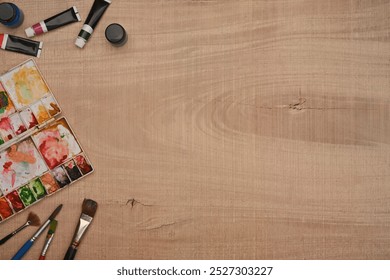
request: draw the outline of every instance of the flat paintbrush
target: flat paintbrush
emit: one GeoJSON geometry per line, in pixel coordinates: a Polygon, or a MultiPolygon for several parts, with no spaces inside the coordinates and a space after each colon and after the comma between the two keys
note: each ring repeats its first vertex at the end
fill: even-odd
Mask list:
{"type": "Polygon", "coordinates": [[[11,260],[20,260],[30,248],[31,248],[35,241],[43,232],[49,225],[52,220],[54,220],[57,215],[61,210],[63,205],[61,203],[53,212],[48,219],[37,231],[33,236],[33,237],[26,242],[19,250],[14,256],[11,260]]]}
{"type": "Polygon", "coordinates": [[[65,255],[64,260],[72,260],[74,259],[77,252],[78,247],[84,234],[91,223],[96,212],[97,208],[97,202],[94,201],[90,199],[84,199],[82,206],[82,214],[81,214],[79,222],[74,234],[72,242],[65,255]]]}
{"type": "Polygon", "coordinates": [[[31,212],[30,212],[27,219],[26,223],[17,229],[0,240],[0,245],[4,244],[7,241],[19,232],[29,226],[39,226],[41,223],[39,218],[35,213],[31,212]]]}

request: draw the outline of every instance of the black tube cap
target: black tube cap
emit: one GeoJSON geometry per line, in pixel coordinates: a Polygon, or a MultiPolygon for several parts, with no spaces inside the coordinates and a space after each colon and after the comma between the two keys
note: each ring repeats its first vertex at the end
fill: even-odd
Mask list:
{"type": "Polygon", "coordinates": [[[105,36],[107,40],[111,43],[116,46],[121,46],[125,44],[127,40],[127,34],[125,30],[121,25],[116,23],[112,23],[106,28],[105,32],[105,36]]]}
{"type": "Polygon", "coordinates": [[[3,22],[7,22],[11,21],[14,17],[15,16],[15,12],[13,6],[9,3],[0,3],[0,21],[3,22]]]}

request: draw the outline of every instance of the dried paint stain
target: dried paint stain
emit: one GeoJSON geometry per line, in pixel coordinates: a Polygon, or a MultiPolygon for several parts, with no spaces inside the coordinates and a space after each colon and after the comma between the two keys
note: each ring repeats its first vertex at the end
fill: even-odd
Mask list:
{"type": "Polygon", "coordinates": [[[92,167],[83,155],[79,155],[75,157],[75,160],[76,164],[84,175],[92,171],[92,167]]]}
{"type": "Polygon", "coordinates": [[[0,187],[3,193],[8,193],[25,184],[35,177],[43,174],[43,173],[48,170],[30,138],[12,146],[0,154],[0,187]]]}
{"type": "Polygon", "coordinates": [[[24,122],[28,128],[28,129],[32,128],[37,125],[38,125],[38,122],[33,113],[31,109],[29,108],[27,108],[21,112],[20,115],[24,122]]]}
{"type": "Polygon", "coordinates": [[[4,220],[14,214],[13,213],[13,212],[7,201],[3,196],[1,199],[0,197],[0,215],[4,220]]]}
{"type": "Polygon", "coordinates": [[[40,124],[50,119],[50,116],[46,110],[42,102],[38,102],[32,105],[31,104],[31,108],[35,116],[35,117],[39,124],[40,124]]]}
{"type": "Polygon", "coordinates": [[[71,180],[76,180],[82,176],[81,172],[80,171],[73,160],[72,160],[64,165],[65,169],[67,172],[71,180]]]}
{"type": "Polygon", "coordinates": [[[31,190],[31,189],[26,186],[24,186],[19,189],[18,188],[18,193],[21,199],[26,207],[34,203],[36,200],[31,190]]]}
{"type": "Polygon", "coordinates": [[[24,209],[24,206],[21,200],[17,191],[14,191],[5,196],[11,204],[15,212],[18,212],[24,209]]]}
{"type": "Polygon", "coordinates": [[[43,157],[50,169],[52,169],[57,166],[63,163],[67,160],[71,158],[75,155],[80,153],[81,150],[65,119],[62,118],[54,123],[54,124],[38,132],[32,136],[38,147],[43,157]]]}
{"type": "Polygon", "coordinates": [[[1,85],[0,83],[0,118],[8,116],[11,114],[15,112],[15,108],[12,102],[9,98],[9,97],[1,85]]]}
{"type": "Polygon", "coordinates": [[[14,137],[14,133],[12,128],[10,119],[9,117],[5,117],[0,120],[0,135],[2,139],[6,142],[10,140],[14,137]]]}
{"type": "Polygon", "coordinates": [[[32,180],[29,184],[30,189],[32,190],[37,200],[38,200],[46,196],[46,192],[44,187],[40,180],[38,179],[32,180]]]}
{"type": "Polygon", "coordinates": [[[14,102],[15,107],[19,109],[25,106],[33,103],[41,98],[50,91],[49,89],[35,65],[35,63],[31,60],[30,60],[19,67],[7,73],[0,78],[4,86],[11,98],[14,102]]]}
{"type": "Polygon", "coordinates": [[[57,183],[53,177],[50,173],[47,173],[40,177],[40,179],[41,181],[44,186],[45,187],[48,194],[52,194],[53,193],[59,189],[60,189],[60,187],[57,183]]]}
{"type": "Polygon", "coordinates": [[[9,107],[9,102],[8,97],[5,92],[6,91],[0,91],[0,114],[4,114],[7,109],[8,105],[9,107]]]}
{"type": "Polygon", "coordinates": [[[16,135],[18,135],[26,131],[27,130],[20,117],[18,114],[14,114],[10,116],[10,119],[12,127],[16,135]]]}
{"type": "Polygon", "coordinates": [[[70,180],[67,175],[64,169],[60,166],[61,167],[58,167],[53,170],[53,174],[55,179],[61,188],[69,184],[70,184],[70,180]]]}
{"type": "Polygon", "coordinates": [[[46,96],[42,99],[42,103],[43,103],[46,109],[52,117],[53,116],[54,116],[60,112],[60,109],[53,96],[49,95],[47,96],[46,96]]]}

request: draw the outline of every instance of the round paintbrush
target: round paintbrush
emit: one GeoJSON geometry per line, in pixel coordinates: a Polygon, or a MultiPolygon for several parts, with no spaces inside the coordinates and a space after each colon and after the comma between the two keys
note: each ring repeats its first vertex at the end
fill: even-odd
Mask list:
{"type": "Polygon", "coordinates": [[[73,260],[77,252],[78,247],[84,234],[91,223],[96,212],[98,204],[94,200],[88,199],[84,199],[82,206],[82,211],[78,225],[75,231],[74,236],[72,242],[65,255],[64,260],[73,260]]]}
{"type": "Polygon", "coordinates": [[[7,241],[19,232],[29,226],[38,226],[41,224],[40,219],[35,213],[31,212],[30,212],[27,219],[26,223],[11,233],[7,235],[7,236],[0,240],[0,245],[4,244],[7,241]]]}

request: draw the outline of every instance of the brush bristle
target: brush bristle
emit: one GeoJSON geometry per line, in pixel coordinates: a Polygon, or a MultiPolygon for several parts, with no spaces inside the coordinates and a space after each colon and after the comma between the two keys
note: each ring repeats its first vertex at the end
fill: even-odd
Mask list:
{"type": "Polygon", "coordinates": [[[93,218],[97,210],[98,203],[93,200],[89,199],[84,199],[82,206],[82,213],[87,215],[93,218]]]}
{"type": "Polygon", "coordinates": [[[53,220],[50,222],[49,233],[53,233],[52,234],[56,231],[57,224],[58,224],[57,220],[53,220]]]}
{"type": "Polygon", "coordinates": [[[31,226],[39,226],[41,223],[40,219],[35,213],[31,212],[30,212],[28,216],[28,221],[29,221],[31,226]]]}

